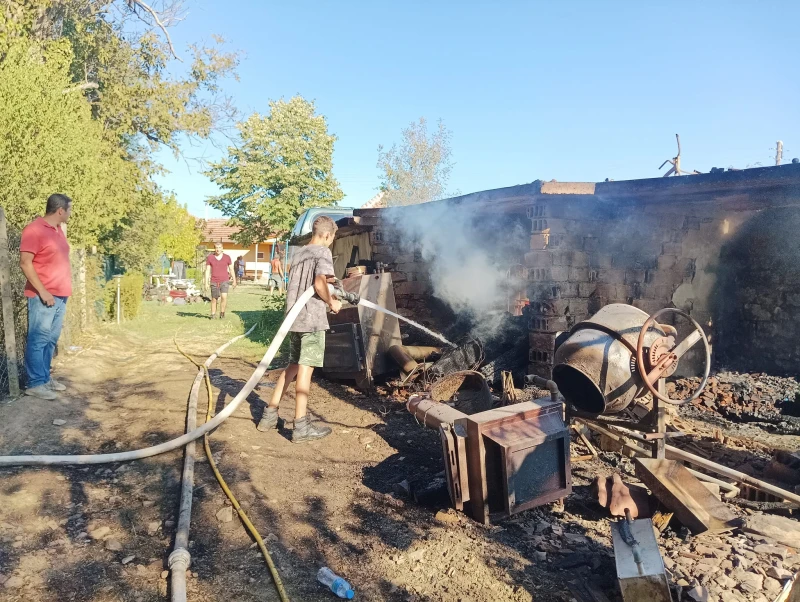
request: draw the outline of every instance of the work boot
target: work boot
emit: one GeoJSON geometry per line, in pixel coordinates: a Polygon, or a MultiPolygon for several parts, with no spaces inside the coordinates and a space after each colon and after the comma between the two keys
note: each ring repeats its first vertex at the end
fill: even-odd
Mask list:
{"type": "Polygon", "coordinates": [[[55,392],[48,387],[46,383],[35,387],[30,387],[25,390],[25,395],[33,396],[45,400],[54,400],[58,398],[55,392]]]}
{"type": "Polygon", "coordinates": [[[66,386],[52,378],[49,381],[46,386],[50,388],[53,391],[64,391],[68,388],[66,386]]]}
{"type": "Polygon", "coordinates": [[[225,312],[220,312],[220,319],[224,319],[225,315],[225,312]]]}
{"type": "Polygon", "coordinates": [[[265,432],[273,428],[277,428],[279,419],[278,414],[278,408],[274,408],[267,406],[264,411],[261,419],[257,426],[257,431],[265,432]]]}
{"type": "Polygon", "coordinates": [[[299,419],[295,419],[294,428],[292,432],[292,443],[299,443],[321,439],[331,434],[332,429],[324,426],[320,427],[315,426],[311,421],[309,415],[307,415],[299,419]]]}

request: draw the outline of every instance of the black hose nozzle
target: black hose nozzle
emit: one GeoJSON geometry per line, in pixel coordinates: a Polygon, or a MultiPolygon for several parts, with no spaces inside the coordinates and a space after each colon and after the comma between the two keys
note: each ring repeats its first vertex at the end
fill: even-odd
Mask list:
{"type": "Polygon", "coordinates": [[[346,301],[353,305],[358,305],[360,302],[360,297],[357,293],[353,293],[346,291],[340,286],[332,286],[332,292],[338,299],[346,301]]]}

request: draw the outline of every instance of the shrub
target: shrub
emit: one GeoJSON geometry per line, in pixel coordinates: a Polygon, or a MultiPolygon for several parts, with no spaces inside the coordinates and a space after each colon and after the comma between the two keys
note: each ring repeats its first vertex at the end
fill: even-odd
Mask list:
{"type": "MultiPolygon", "coordinates": [[[[120,284],[120,301],[123,319],[131,319],[136,317],[139,312],[142,300],[144,282],[144,278],[143,274],[136,272],[129,272],[122,276],[120,284]]],[[[106,284],[106,304],[109,316],[112,320],[116,318],[116,283],[113,279],[106,284]]]]}

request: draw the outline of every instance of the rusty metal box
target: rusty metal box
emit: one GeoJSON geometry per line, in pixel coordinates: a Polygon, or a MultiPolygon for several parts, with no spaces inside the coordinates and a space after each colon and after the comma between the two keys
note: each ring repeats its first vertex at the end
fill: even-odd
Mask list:
{"type": "Polygon", "coordinates": [[[512,405],[472,415],[460,421],[466,428],[470,494],[469,511],[476,521],[487,523],[492,515],[508,515],[563,498],[571,493],[571,479],[569,449],[569,434],[562,418],[562,403],[545,400],[536,400],[512,405]]]}

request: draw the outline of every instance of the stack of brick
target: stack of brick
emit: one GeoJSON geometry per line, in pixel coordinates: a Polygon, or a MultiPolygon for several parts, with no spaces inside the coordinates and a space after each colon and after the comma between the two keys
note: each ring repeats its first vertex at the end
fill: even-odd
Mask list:
{"type": "MultiPolygon", "coordinates": [[[[556,199],[537,202],[527,210],[531,225],[531,249],[524,257],[528,280],[530,346],[529,373],[551,377],[556,336],[610,303],[629,303],[650,314],[662,308],[674,305],[673,296],[680,285],[695,278],[698,235],[719,226],[713,218],[677,214],[674,207],[666,214],[647,212],[621,214],[621,209],[600,204],[596,201],[565,203],[556,199]]],[[[700,321],[708,321],[707,308],[697,307],[700,321]]]]}
{"type": "Polygon", "coordinates": [[[380,218],[371,218],[366,223],[374,228],[370,233],[370,241],[373,251],[372,260],[386,264],[387,268],[392,274],[397,310],[401,315],[424,321],[430,317],[430,306],[429,302],[432,291],[429,268],[422,256],[418,243],[414,241],[412,236],[402,240],[399,231],[387,226],[380,218]]]}

